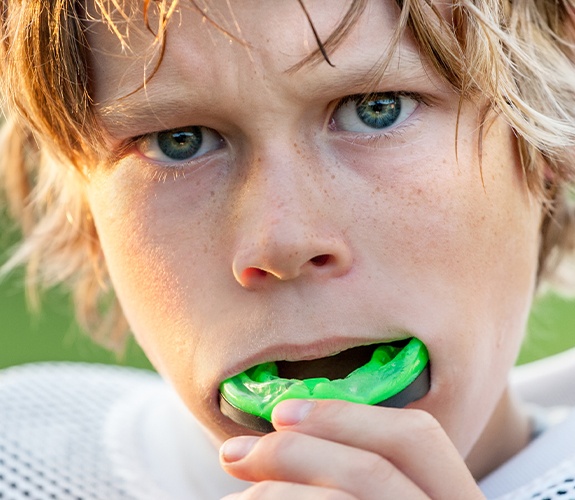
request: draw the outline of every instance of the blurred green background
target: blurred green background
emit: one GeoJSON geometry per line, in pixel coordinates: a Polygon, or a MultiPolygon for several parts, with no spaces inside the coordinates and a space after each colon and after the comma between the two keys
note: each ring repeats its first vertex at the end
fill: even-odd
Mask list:
{"type": "MultiPolygon", "coordinates": [[[[130,343],[124,357],[120,358],[93,343],[79,329],[74,323],[72,310],[67,296],[56,290],[43,296],[41,314],[31,314],[27,308],[23,284],[23,272],[19,270],[0,283],[0,368],[23,363],[48,360],[65,360],[113,363],[151,369],[150,365],[143,354],[134,342],[130,343]]],[[[554,295],[549,295],[537,301],[530,319],[528,336],[519,359],[521,363],[547,356],[575,345],[575,302],[566,300],[554,295]]],[[[7,250],[16,240],[15,236],[8,231],[6,221],[0,215],[0,263],[4,262],[7,250]]]]}
{"type": "MultiPolygon", "coordinates": [[[[41,308],[38,313],[31,312],[27,304],[24,286],[24,271],[19,269],[0,282],[0,368],[24,363],[42,361],[81,361],[125,365],[149,369],[153,369],[139,348],[132,340],[128,345],[126,351],[121,357],[97,345],[88,338],[75,323],[71,302],[66,294],[57,289],[42,295],[41,308]]],[[[15,232],[9,230],[7,219],[0,208],[0,265],[6,261],[9,250],[17,240],[15,232]]]]}

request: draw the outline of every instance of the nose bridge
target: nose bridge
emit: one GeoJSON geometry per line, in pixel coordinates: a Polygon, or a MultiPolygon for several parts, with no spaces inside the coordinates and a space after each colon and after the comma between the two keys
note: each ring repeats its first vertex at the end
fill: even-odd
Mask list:
{"type": "Polygon", "coordinates": [[[252,201],[258,214],[257,218],[267,231],[272,231],[276,228],[295,224],[303,228],[302,224],[312,225],[311,212],[314,205],[319,205],[317,195],[320,182],[319,175],[311,166],[311,158],[304,159],[296,142],[291,147],[286,146],[276,151],[269,151],[262,155],[257,156],[250,171],[246,185],[248,197],[248,206],[252,201]]]}
{"type": "Polygon", "coordinates": [[[344,238],[344,233],[333,212],[330,200],[329,176],[324,165],[303,147],[292,141],[280,147],[276,144],[273,149],[260,150],[249,163],[237,212],[238,221],[237,246],[234,257],[233,272],[239,283],[245,287],[258,286],[266,279],[291,280],[303,275],[339,276],[347,270],[351,262],[351,254],[344,238]]]}
{"type": "Polygon", "coordinates": [[[304,239],[309,239],[314,227],[321,217],[321,204],[318,198],[319,180],[310,167],[304,160],[296,143],[290,147],[286,146],[257,155],[251,163],[243,189],[242,214],[243,237],[249,239],[251,245],[260,246],[262,250],[289,252],[304,244],[304,239]]]}

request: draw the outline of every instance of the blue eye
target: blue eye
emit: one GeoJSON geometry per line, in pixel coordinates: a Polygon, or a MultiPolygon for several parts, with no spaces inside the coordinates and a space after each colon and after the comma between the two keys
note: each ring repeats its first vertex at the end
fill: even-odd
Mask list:
{"type": "Polygon", "coordinates": [[[167,162],[180,162],[190,160],[201,156],[209,152],[220,148],[223,143],[222,137],[215,131],[206,127],[194,126],[185,127],[167,130],[146,135],[138,141],[137,146],[138,151],[147,158],[158,161],[167,162]]]}
{"type": "Polygon", "coordinates": [[[332,125],[338,130],[362,133],[373,133],[379,131],[384,131],[393,128],[409,118],[416,109],[419,103],[415,98],[406,95],[393,92],[376,94],[351,96],[344,99],[336,109],[332,118],[332,125]]]}

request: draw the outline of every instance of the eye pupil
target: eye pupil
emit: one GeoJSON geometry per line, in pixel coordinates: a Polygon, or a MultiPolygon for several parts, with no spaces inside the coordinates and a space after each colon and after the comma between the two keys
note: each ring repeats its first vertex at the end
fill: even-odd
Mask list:
{"type": "Polygon", "coordinates": [[[160,150],[168,157],[174,160],[184,160],[192,157],[200,150],[202,143],[202,134],[201,127],[186,127],[181,129],[174,129],[158,133],[157,139],[160,150]]]}
{"type": "Polygon", "coordinates": [[[401,100],[395,96],[390,96],[377,99],[365,100],[358,103],[356,109],[358,117],[369,127],[379,129],[391,126],[398,118],[401,112],[401,100]]]}

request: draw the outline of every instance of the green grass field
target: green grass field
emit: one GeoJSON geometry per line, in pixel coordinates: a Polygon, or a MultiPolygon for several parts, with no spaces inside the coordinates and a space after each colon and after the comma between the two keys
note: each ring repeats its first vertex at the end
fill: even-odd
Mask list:
{"type": "MultiPolygon", "coordinates": [[[[22,282],[22,272],[17,272],[0,284],[0,368],[23,363],[50,360],[68,360],[124,364],[138,367],[151,368],[144,355],[133,342],[129,346],[125,356],[119,359],[113,354],[96,345],[80,332],[73,319],[72,310],[67,297],[57,292],[52,292],[45,295],[41,314],[31,314],[27,307],[22,282]]],[[[556,296],[548,296],[538,302],[530,319],[528,336],[519,360],[522,363],[558,352],[575,345],[575,302],[562,299],[556,296]]],[[[0,256],[13,241],[5,231],[0,233],[0,256]]]]}

